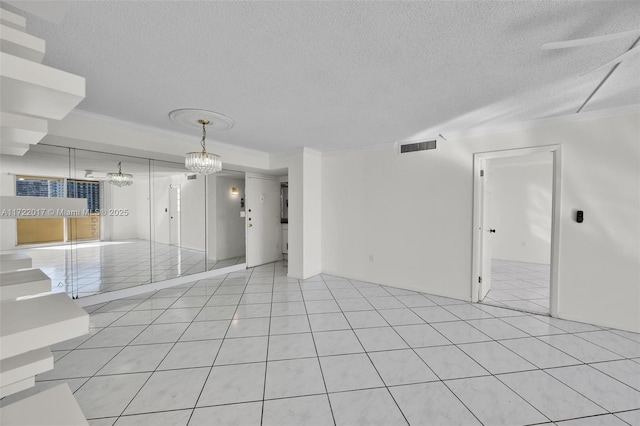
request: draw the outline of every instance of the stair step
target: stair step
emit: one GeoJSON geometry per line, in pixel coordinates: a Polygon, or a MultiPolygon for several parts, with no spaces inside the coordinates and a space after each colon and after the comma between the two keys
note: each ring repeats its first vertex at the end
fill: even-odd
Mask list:
{"type": "Polygon", "coordinates": [[[67,384],[64,383],[6,406],[0,409],[0,424],[16,426],[29,425],[70,426],[88,426],[86,419],[67,384]]]}
{"type": "Polygon", "coordinates": [[[31,115],[46,118],[61,120],[85,98],[85,78],[9,54],[4,52],[0,52],[0,62],[3,66],[0,70],[0,95],[1,99],[0,110],[11,113],[31,115]]]}
{"type": "Polygon", "coordinates": [[[3,360],[0,366],[0,399],[15,392],[14,386],[29,380],[32,386],[34,381],[35,376],[52,369],[54,364],[53,357],[48,347],[38,349],[3,360]]]}
{"type": "MultiPolygon", "coordinates": [[[[27,255],[23,253],[16,253],[0,254],[0,271],[3,272],[15,271],[19,269],[25,269],[32,268],[32,259],[27,255]]],[[[4,115],[2,115],[2,119],[4,119],[4,115]]]]}
{"type": "Polygon", "coordinates": [[[45,41],[41,39],[28,34],[23,31],[13,28],[10,26],[0,24],[0,51],[23,58],[30,61],[41,63],[45,54],[45,41]]]}
{"type": "Polygon", "coordinates": [[[0,394],[3,398],[6,396],[12,395],[35,386],[35,377],[29,377],[22,380],[11,384],[3,385],[0,389],[0,394]]]}
{"type": "Polygon", "coordinates": [[[5,9],[0,8],[0,24],[8,26],[21,31],[26,31],[26,20],[24,17],[9,11],[5,9]]]}
{"type": "Polygon", "coordinates": [[[39,269],[27,269],[18,271],[4,272],[0,273],[0,301],[15,299],[21,297],[34,295],[51,292],[51,280],[46,274],[39,269]]]}
{"type": "Polygon", "coordinates": [[[89,315],[63,292],[19,300],[6,300],[0,302],[0,361],[24,353],[45,347],[89,333],[89,315]]]}

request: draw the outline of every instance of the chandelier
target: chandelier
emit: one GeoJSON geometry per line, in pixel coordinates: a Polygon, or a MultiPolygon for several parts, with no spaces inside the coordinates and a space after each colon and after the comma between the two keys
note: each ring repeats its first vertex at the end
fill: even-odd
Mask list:
{"type": "Polygon", "coordinates": [[[116,186],[121,187],[125,186],[129,186],[133,184],[133,175],[124,173],[121,172],[121,162],[118,163],[118,173],[107,173],[107,182],[116,186]]]}
{"type": "Polygon", "coordinates": [[[222,171],[222,161],[220,156],[206,151],[205,143],[206,135],[206,126],[209,125],[210,121],[205,119],[199,119],[198,121],[202,126],[202,136],[201,143],[202,151],[198,152],[191,152],[186,154],[185,161],[186,169],[205,175],[222,171]]]}

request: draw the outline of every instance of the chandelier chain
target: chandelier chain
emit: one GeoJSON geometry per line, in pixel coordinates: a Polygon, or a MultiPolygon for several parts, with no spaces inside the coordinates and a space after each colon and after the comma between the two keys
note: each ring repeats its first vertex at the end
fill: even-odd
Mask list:
{"type": "Polygon", "coordinates": [[[203,129],[203,133],[201,141],[202,151],[205,152],[206,150],[205,146],[206,132],[206,124],[204,121],[202,124],[203,129]]]}

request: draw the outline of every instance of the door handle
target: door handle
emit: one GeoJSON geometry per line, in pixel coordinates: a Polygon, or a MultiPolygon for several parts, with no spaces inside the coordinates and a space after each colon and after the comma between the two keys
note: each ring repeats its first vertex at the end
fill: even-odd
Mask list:
{"type": "Polygon", "coordinates": [[[494,229],[489,229],[489,233],[494,233],[497,231],[494,229]]]}

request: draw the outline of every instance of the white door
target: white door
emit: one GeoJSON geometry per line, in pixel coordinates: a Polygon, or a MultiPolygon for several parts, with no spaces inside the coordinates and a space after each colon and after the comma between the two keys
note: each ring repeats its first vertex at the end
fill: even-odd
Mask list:
{"type": "Polygon", "coordinates": [[[170,244],[180,246],[180,240],[181,230],[180,227],[180,192],[181,190],[180,185],[175,185],[171,184],[169,190],[169,208],[170,244]]]}
{"type": "Polygon", "coordinates": [[[483,300],[491,288],[491,266],[492,254],[491,246],[492,234],[496,232],[491,226],[491,195],[492,191],[491,184],[491,171],[488,169],[486,160],[482,160],[481,165],[482,174],[481,181],[481,207],[481,226],[479,230],[482,250],[481,257],[479,284],[479,301],[483,300]]]}
{"type": "Polygon", "coordinates": [[[257,177],[247,176],[245,185],[246,201],[246,224],[247,228],[246,239],[246,260],[248,268],[282,259],[281,240],[280,207],[280,184],[278,180],[257,177]]]}

